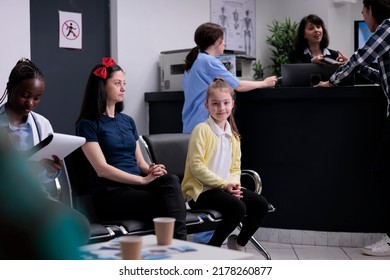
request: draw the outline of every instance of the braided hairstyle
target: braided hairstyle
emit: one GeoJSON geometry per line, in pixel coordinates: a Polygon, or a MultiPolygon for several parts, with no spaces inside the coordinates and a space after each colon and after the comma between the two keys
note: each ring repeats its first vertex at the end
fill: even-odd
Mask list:
{"type": "Polygon", "coordinates": [[[4,101],[7,96],[9,101],[12,97],[12,96],[17,86],[20,85],[23,80],[37,78],[35,79],[45,80],[42,72],[33,62],[26,58],[23,58],[19,60],[11,71],[5,90],[3,94],[0,99],[0,105],[4,101]]]}

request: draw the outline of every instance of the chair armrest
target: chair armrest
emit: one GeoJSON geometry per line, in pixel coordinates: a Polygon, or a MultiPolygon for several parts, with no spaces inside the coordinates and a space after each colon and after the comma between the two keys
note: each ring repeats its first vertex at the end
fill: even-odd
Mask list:
{"type": "Polygon", "coordinates": [[[241,175],[248,176],[253,180],[255,186],[255,190],[254,190],[257,194],[261,194],[262,190],[262,183],[261,179],[259,175],[256,171],[248,169],[245,169],[241,170],[241,175]]]}
{"type": "MultiPolygon", "coordinates": [[[[261,179],[259,175],[256,171],[247,169],[245,169],[241,171],[241,175],[246,175],[250,177],[253,181],[255,185],[255,192],[259,194],[261,194],[262,190],[262,183],[261,179]]],[[[268,212],[275,212],[276,210],[276,208],[270,203],[268,203],[268,212]]]]}
{"type": "Polygon", "coordinates": [[[141,151],[145,161],[149,164],[153,163],[153,161],[151,153],[148,145],[142,135],[139,135],[139,142],[141,151]]]}
{"type": "Polygon", "coordinates": [[[60,201],[61,197],[62,188],[58,178],[55,178],[54,181],[55,190],[55,194],[52,194],[52,196],[55,200],[60,201]]]}

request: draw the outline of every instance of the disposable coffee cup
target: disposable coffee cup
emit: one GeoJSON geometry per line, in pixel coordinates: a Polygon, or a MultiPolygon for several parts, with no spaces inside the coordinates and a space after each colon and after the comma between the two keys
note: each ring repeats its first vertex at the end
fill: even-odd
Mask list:
{"type": "Polygon", "coordinates": [[[156,236],[157,241],[157,245],[171,245],[172,243],[173,236],[174,230],[175,218],[165,217],[159,217],[153,219],[156,236]]]}
{"type": "Polygon", "coordinates": [[[142,246],[142,237],[140,236],[123,236],[119,238],[121,252],[121,256],[123,260],[140,260],[141,258],[142,246]]]}

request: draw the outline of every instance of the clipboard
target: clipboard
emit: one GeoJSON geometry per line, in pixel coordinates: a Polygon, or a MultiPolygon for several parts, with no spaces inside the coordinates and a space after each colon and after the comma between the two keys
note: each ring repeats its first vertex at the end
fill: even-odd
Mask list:
{"type": "Polygon", "coordinates": [[[69,154],[85,143],[86,139],[82,137],[72,135],[57,133],[51,134],[39,143],[30,149],[25,152],[26,159],[33,161],[39,161],[43,159],[52,159],[52,155],[58,156],[62,160],[69,154]]]}

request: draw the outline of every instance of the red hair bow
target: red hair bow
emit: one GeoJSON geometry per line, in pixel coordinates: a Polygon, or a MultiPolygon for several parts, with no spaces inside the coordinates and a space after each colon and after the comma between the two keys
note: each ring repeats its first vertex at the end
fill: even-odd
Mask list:
{"type": "Polygon", "coordinates": [[[106,79],[107,77],[107,67],[111,67],[115,65],[116,63],[114,59],[110,57],[105,57],[103,58],[102,59],[102,66],[98,68],[94,71],[93,70],[94,75],[95,75],[101,78],[106,79]]]}

